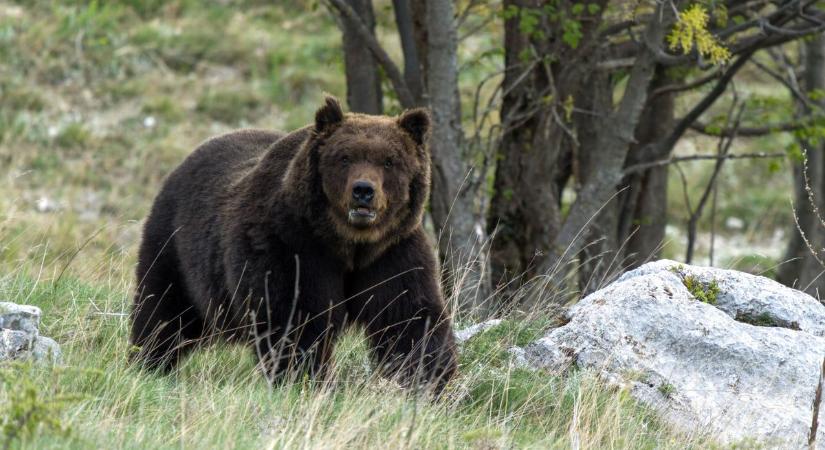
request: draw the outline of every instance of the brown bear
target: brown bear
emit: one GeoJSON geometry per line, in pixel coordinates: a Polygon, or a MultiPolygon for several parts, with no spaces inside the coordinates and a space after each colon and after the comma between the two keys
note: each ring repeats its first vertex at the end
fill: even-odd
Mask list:
{"type": "Polygon", "coordinates": [[[381,374],[397,374],[404,382],[423,381],[440,389],[456,371],[456,355],[450,318],[440,290],[435,256],[421,224],[430,184],[430,159],[427,143],[430,120],[426,109],[408,110],[396,118],[344,113],[336,99],[327,97],[313,124],[287,134],[256,130],[241,130],[207,140],[167,177],[146,222],[137,265],[137,286],[131,318],[131,343],[138,347],[132,357],[145,366],[169,370],[190,350],[217,337],[251,344],[265,373],[275,378],[304,369],[323,377],[337,337],[352,324],[364,327],[381,374]]]}

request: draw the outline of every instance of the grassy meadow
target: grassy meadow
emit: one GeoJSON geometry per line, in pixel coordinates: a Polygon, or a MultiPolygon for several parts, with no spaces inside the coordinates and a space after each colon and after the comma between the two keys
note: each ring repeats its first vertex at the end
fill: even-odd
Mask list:
{"type": "MultiPolygon", "coordinates": [[[[128,366],[127,318],[133,285],[133,268],[141,223],[162,180],[198,143],[211,136],[240,127],[291,129],[308,123],[324,91],[345,97],[339,31],[323,6],[315,2],[154,0],[0,2],[0,300],[39,306],[45,312],[41,332],[62,344],[65,365],[52,367],[17,364],[0,366],[0,449],[135,448],[224,449],[277,448],[705,448],[714,444],[700,436],[684,436],[662,425],[623,390],[602,386],[591,372],[563,375],[524,370],[513,365],[506,349],[536,339],[552,322],[551,314],[515,313],[501,326],[477,336],[462,349],[460,376],[447,387],[445,398],[435,401],[373,376],[361,333],[352,332],[336,350],[334,382],[321,385],[303,378],[271,387],[255,368],[251,352],[242,348],[214,346],[195,353],[172,376],[160,376],[128,366]]],[[[462,89],[471,94],[484,73],[501,64],[497,47],[500,36],[485,32],[462,43],[462,89]]],[[[788,204],[780,192],[789,192],[787,176],[763,177],[758,182],[778,185],[748,202],[758,206],[740,213],[749,229],[769,210],[788,204]]],[[[379,23],[391,20],[390,1],[376,1],[379,23]]],[[[724,197],[723,207],[740,207],[745,201],[724,197]]],[[[698,195],[701,183],[691,181],[691,195],[698,195]]],[[[726,184],[744,178],[731,171],[726,184]]],[[[389,113],[398,111],[392,98],[387,100],[389,113]]]]}

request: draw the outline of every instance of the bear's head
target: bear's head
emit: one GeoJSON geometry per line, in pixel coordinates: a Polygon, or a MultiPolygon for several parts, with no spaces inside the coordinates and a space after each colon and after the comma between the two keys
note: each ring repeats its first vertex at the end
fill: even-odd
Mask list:
{"type": "Polygon", "coordinates": [[[316,209],[312,214],[323,214],[340,239],[354,243],[368,243],[381,241],[393,236],[401,237],[420,223],[429,191],[430,177],[430,157],[427,146],[430,118],[428,112],[420,108],[409,110],[396,117],[378,116],[350,113],[345,114],[336,98],[327,97],[324,104],[316,113],[310,136],[297,158],[307,158],[304,169],[315,173],[307,188],[323,198],[323,212],[316,209]]]}

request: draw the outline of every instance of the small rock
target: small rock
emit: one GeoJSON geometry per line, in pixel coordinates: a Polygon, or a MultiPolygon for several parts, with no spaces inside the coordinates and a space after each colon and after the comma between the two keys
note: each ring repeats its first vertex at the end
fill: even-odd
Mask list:
{"type": "Polygon", "coordinates": [[[47,213],[57,211],[59,208],[59,204],[55,201],[45,196],[42,196],[36,200],[35,206],[36,210],[41,213],[47,213]]]}
{"type": "Polygon", "coordinates": [[[47,361],[58,364],[62,362],[62,356],[59,345],[53,340],[47,337],[40,336],[39,329],[41,310],[34,306],[16,304],[8,302],[0,302],[0,361],[19,359],[31,359],[35,361],[47,361]]]}
{"type": "Polygon", "coordinates": [[[28,334],[37,335],[41,316],[41,311],[38,307],[26,305],[20,305],[8,302],[0,302],[0,330],[14,330],[21,331],[28,334]]]}
{"type": "Polygon", "coordinates": [[[499,319],[492,319],[487,321],[473,325],[462,330],[455,332],[455,338],[456,342],[460,344],[465,342],[473,337],[478,334],[484,331],[499,325],[502,321],[499,319]]]}
{"type": "Polygon", "coordinates": [[[740,218],[731,216],[731,217],[726,218],[725,223],[725,227],[731,230],[742,230],[745,226],[745,221],[740,218]]]}
{"type": "Polygon", "coordinates": [[[42,336],[37,337],[31,350],[31,357],[36,361],[46,361],[57,364],[62,364],[62,353],[58,343],[50,338],[42,336]]]}
{"type": "Polygon", "coordinates": [[[32,336],[24,331],[6,329],[2,329],[0,332],[0,361],[10,359],[17,359],[24,356],[32,346],[32,336]]]}
{"type": "Polygon", "coordinates": [[[519,347],[512,347],[508,349],[508,351],[512,357],[512,362],[518,367],[528,368],[531,366],[529,362],[526,357],[526,353],[524,349],[519,347]]]}

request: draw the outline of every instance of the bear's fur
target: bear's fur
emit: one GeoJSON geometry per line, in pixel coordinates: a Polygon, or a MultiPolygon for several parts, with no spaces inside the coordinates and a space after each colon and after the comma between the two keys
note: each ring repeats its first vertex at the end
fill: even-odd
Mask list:
{"type": "Polygon", "coordinates": [[[421,225],[430,182],[430,159],[426,143],[430,118],[424,109],[409,110],[397,118],[343,113],[338,101],[329,97],[317,112],[314,124],[286,134],[246,129],[211,139],[200,146],[167,178],[146,221],[137,268],[137,286],[132,316],[131,343],[138,347],[134,356],[143,365],[169,370],[191,349],[215,336],[250,343],[267,375],[276,377],[298,368],[322,376],[337,337],[351,324],[361,325],[367,332],[374,357],[383,373],[398,374],[408,382],[419,377],[440,387],[455,373],[456,360],[451,321],[440,292],[435,256],[421,225]],[[358,191],[356,185],[371,187],[358,191]]]}

